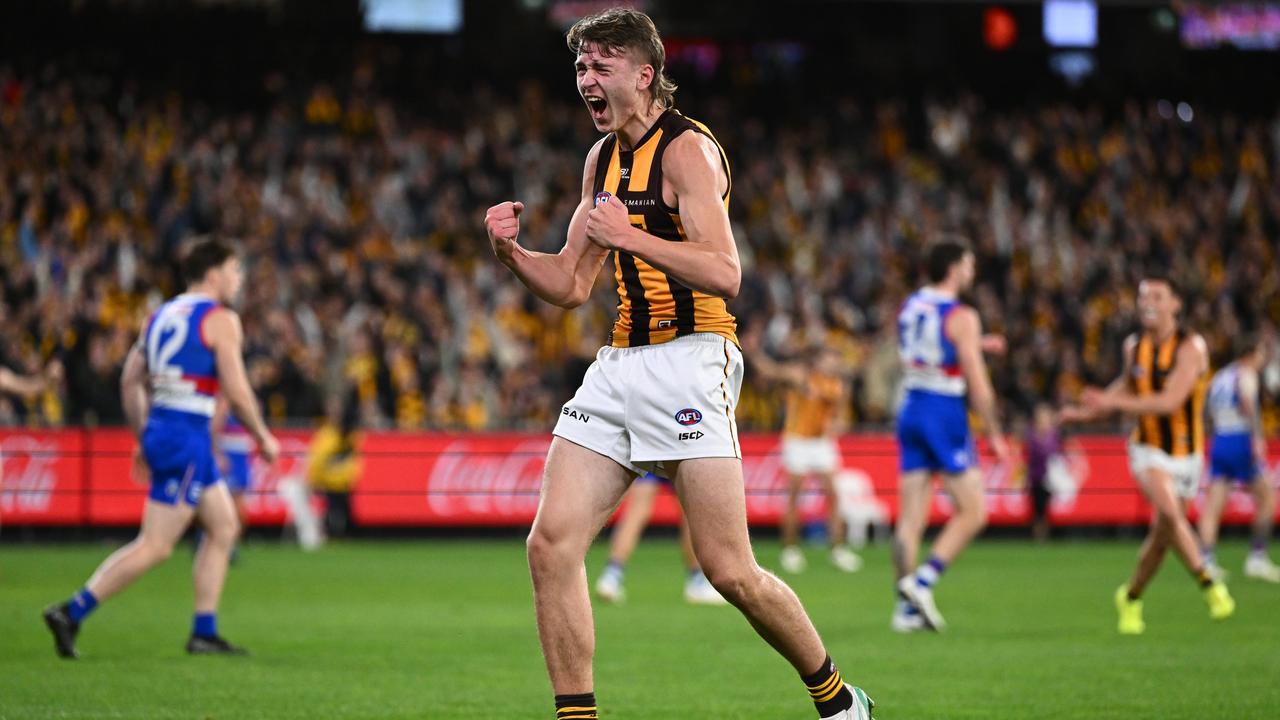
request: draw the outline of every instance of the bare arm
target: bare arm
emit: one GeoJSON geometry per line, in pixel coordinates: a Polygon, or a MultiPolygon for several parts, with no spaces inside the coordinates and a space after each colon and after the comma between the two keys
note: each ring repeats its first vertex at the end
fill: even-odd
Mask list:
{"type": "Polygon", "coordinates": [[[700,133],[688,132],[671,142],[664,153],[662,170],[675,195],[687,242],[670,242],[631,226],[626,207],[615,197],[589,213],[587,233],[593,242],[634,255],[689,288],[722,298],[732,298],[737,295],[741,282],[741,271],[738,253],[722,194],[728,183],[715,142],[700,133]]]}
{"type": "Polygon", "coordinates": [[[1240,406],[1241,414],[1249,420],[1252,439],[1255,454],[1261,459],[1266,457],[1266,440],[1262,425],[1261,410],[1259,406],[1258,383],[1258,375],[1255,371],[1243,369],[1237,379],[1237,390],[1240,400],[1240,406]]]}
{"type": "Polygon", "coordinates": [[[248,380],[242,354],[243,332],[238,316],[229,309],[217,309],[207,316],[205,330],[207,338],[214,352],[217,372],[221,390],[235,415],[254,438],[261,452],[269,461],[274,460],[278,445],[266,426],[248,380]]]}
{"type": "Polygon", "coordinates": [[[1114,385],[1094,400],[1100,408],[1134,415],[1149,414],[1166,414],[1174,412],[1185,403],[1193,390],[1197,380],[1204,371],[1207,364],[1207,350],[1202,339],[1197,335],[1184,340],[1178,349],[1173,368],[1159,392],[1146,395],[1134,394],[1122,385],[1120,389],[1114,389],[1114,385]]]}
{"type": "Polygon", "coordinates": [[[7,392],[27,396],[34,395],[43,391],[49,385],[49,379],[47,375],[20,375],[7,368],[0,367],[0,392],[7,392]]]}
{"type": "Polygon", "coordinates": [[[126,357],[122,371],[121,382],[122,405],[128,425],[135,435],[140,437],[144,429],[149,410],[149,391],[147,383],[147,366],[141,340],[131,348],[126,357]]]}
{"type": "MultiPolygon", "coordinates": [[[[1103,390],[1086,390],[1086,395],[1094,395],[1099,394],[1111,396],[1122,392],[1126,389],[1130,373],[1133,351],[1137,343],[1137,337],[1130,334],[1123,343],[1123,355],[1122,372],[1103,390]]],[[[1071,405],[1062,409],[1060,413],[1060,420],[1065,423],[1082,423],[1095,421],[1111,413],[1095,405],[1071,405]]]]}
{"type": "Polygon", "coordinates": [[[490,208],[486,214],[485,224],[495,255],[506,266],[539,298],[551,304],[565,308],[577,307],[587,300],[608,250],[588,241],[586,233],[587,216],[594,204],[593,184],[601,143],[596,144],[588,155],[584,170],[582,194],[569,225],[565,246],[556,255],[526,250],[516,242],[519,234],[519,216],[524,207],[522,203],[505,202],[490,208]]]}
{"type": "Polygon", "coordinates": [[[996,406],[996,399],[983,354],[981,343],[982,339],[980,319],[974,309],[962,306],[951,312],[947,318],[945,331],[957,348],[958,360],[968,386],[971,405],[981,419],[989,437],[1003,437],[996,406]]]}

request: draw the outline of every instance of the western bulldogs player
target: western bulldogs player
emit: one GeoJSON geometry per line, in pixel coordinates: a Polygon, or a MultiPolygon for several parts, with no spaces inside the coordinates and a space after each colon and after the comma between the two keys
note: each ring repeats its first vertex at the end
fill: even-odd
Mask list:
{"type": "Polygon", "coordinates": [[[1265,477],[1266,443],[1260,416],[1259,371],[1267,364],[1268,342],[1255,335],[1245,338],[1238,359],[1214,375],[1208,394],[1208,409],[1214,428],[1210,456],[1210,483],[1205,506],[1199,520],[1199,532],[1202,545],[1202,556],[1206,564],[1217,567],[1215,549],[1220,522],[1229,490],[1228,483],[1239,483],[1248,487],[1255,500],[1255,515],[1252,530],[1251,547],[1244,566],[1246,577],[1280,584],[1280,570],[1267,555],[1267,543],[1271,535],[1275,509],[1275,492],[1265,477]]]}
{"type": "Polygon", "coordinates": [[[123,402],[128,422],[139,438],[140,454],[134,462],[150,476],[150,489],[138,538],[106,558],[82,589],[66,602],[44,610],[44,621],[54,636],[56,652],[63,658],[78,658],[75,642],[81,624],[99,604],[121,591],[166,558],[196,516],[206,532],[194,565],[195,610],[192,633],[185,650],[193,654],[244,654],[217,634],[216,613],[233,545],[238,534],[238,522],[232,498],[216,467],[209,425],[220,389],[255,441],[259,450],[268,462],[275,460],[280,447],[263,422],[248,383],[241,353],[242,333],[238,315],[228,307],[239,292],[242,277],[239,261],[229,245],[214,239],[201,239],[192,246],[181,264],[188,291],[163,304],[148,320],[143,333],[126,358],[122,379],[123,402]]]}
{"type": "Polygon", "coordinates": [[[906,394],[897,419],[897,433],[900,450],[900,511],[893,544],[898,600],[891,626],[897,631],[942,630],[945,623],[936,606],[931,590],[945,570],[986,523],[983,485],[968,422],[966,396],[981,419],[999,463],[1007,462],[1009,452],[998,419],[994,394],[983,356],[984,346],[998,352],[1003,344],[999,338],[983,338],[978,312],[959,301],[958,295],[972,285],[975,274],[975,256],[960,242],[948,240],[937,243],[927,255],[929,283],[909,298],[898,315],[899,340],[906,394]],[[914,569],[930,506],[932,475],[941,474],[955,510],[938,537],[926,562],[914,569]]]}

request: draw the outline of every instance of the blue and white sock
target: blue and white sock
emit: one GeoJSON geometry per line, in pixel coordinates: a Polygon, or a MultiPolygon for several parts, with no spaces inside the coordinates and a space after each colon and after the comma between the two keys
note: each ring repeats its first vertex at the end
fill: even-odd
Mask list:
{"type": "Polygon", "coordinates": [[[619,581],[623,580],[625,569],[625,564],[616,560],[610,558],[604,570],[604,575],[613,577],[619,581]]]}
{"type": "Polygon", "coordinates": [[[193,627],[192,634],[197,637],[212,638],[217,636],[217,627],[216,614],[212,613],[196,613],[193,618],[193,627]]]}
{"type": "Polygon", "coordinates": [[[920,566],[917,570],[915,576],[917,585],[923,588],[930,588],[937,583],[946,569],[946,563],[942,561],[934,555],[930,555],[926,563],[920,566]]]}
{"type": "Polygon", "coordinates": [[[1214,546],[1204,546],[1201,550],[1201,558],[1204,565],[1216,565],[1216,554],[1214,546]]]}
{"type": "Polygon", "coordinates": [[[67,602],[67,610],[68,614],[75,623],[80,623],[92,613],[98,605],[98,600],[88,588],[83,588],[67,602]]]}

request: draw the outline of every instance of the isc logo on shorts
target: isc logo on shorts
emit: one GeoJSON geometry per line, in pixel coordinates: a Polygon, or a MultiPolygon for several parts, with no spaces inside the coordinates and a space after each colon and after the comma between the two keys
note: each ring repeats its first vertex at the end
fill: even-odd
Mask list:
{"type": "Polygon", "coordinates": [[[701,422],[703,418],[702,414],[699,410],[691,408],[686,408],[677,412],[674,417],[677,422],[683,426],[690,426],[695,425],[701,422]]]}

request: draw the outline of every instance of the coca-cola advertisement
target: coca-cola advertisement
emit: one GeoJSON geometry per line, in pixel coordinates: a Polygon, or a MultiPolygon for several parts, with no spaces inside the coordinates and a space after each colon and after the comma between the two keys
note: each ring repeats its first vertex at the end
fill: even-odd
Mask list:
{"type": "MultiPolygon", "coordinates": [[[[366,432],[359,446],[362,470],[353,495],[354,519],[363,526],[528,526],[535,515],[549,435],[526,433],[470,434],[366,432]]],[[[137,525],[148,488],[131,476],[135,438],[123,429],[8,430],[0,430],[0,522],[9,525],[137,525]]],[[[1130,525],[1148,522],[1150,511],[1130,476],[1124,438],[1110,436],[1078,438],[1079,451],[1063,459],[1057,467],[1050,517],[1060,525],[1130,525]]],[[[871,434],[843,437],[839,443],[844,470],[839,475],[840,496],[865,505],[871,515],[891,519],[896,513],[897,451],[891,435],[871,434]]],[[[756,526],[776,525],[786,500],[787,479],[780,462],[780,440],[776,435],[754,434],[741,437],[746,504],[749,520],[756,526]]],[[[254,459],[252,487],[245,500],[252,525],[279,525],[288,519],[278,490],[287,480],[305,481],[310,431],[281,432],[283,453],[275,465],[254,459]]],[[[1021,468],[991,464],[984,453],[983,475],[986,483],[990,522],[995,525],[1027,524],[1029,511],[1021,468]]],[[[1249,521],[1253,500],[1239,488],[1229,498],[1225,520],[1230,524],[1249,521]]],[[[826,502],[814,482],[801,497],[801,515],[816,520],[826,515],[826,502]]],[[[678,503],[670,493],[662,493],[654,507],[654,523],[672,524],[678,521],[678,503]]],[[[930,510],[935,523],[950,513],[949,501],[940,483],[930,510]]],[[[1269,468],[1266,482],[1277,482],[1274,470],[1269,468]]]]}

